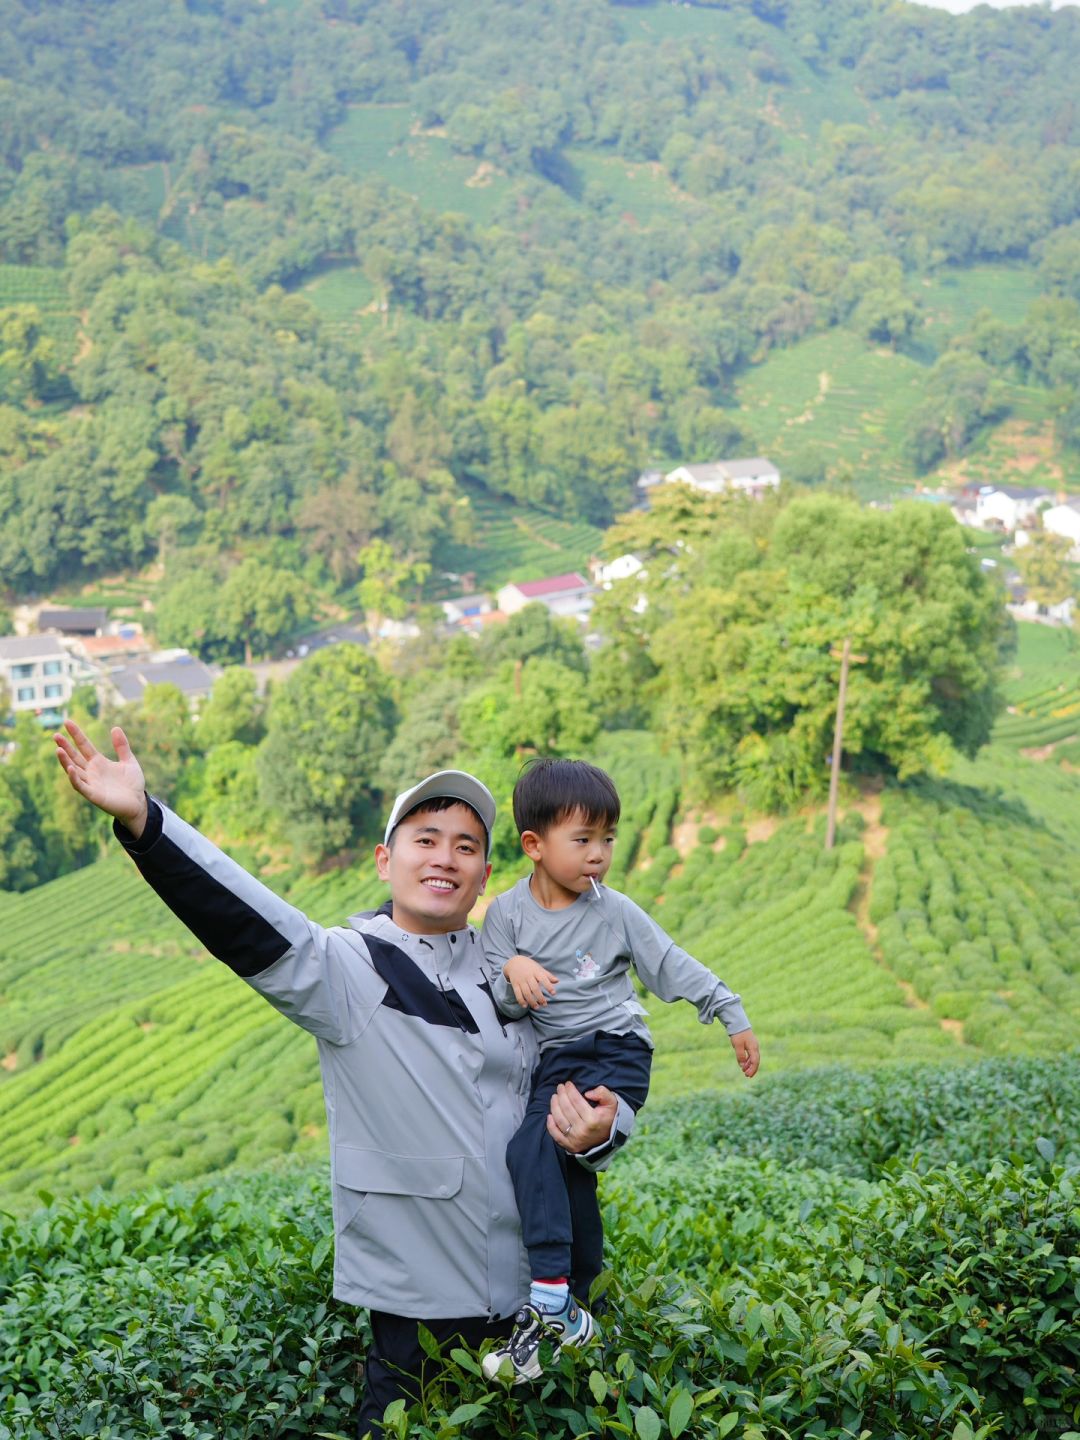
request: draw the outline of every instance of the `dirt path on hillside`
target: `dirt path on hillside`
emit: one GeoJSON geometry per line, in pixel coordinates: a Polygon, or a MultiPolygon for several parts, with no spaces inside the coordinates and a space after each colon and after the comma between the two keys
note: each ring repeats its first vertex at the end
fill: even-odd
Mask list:
{"type": "MultiPolygon", "coordinates": [[[[862,837],[864,861],[850,906],[860,930],[866,938],[874,959],[890,976],[901,991],[906,1005],[914,1010],[929,1011],[930,1005],[919,997],[913,985],[895,975],[886,962],[879,941],[878,929],[870,915],[873,882],[876,866],[886,853],[888,841],[888,830],[882,821],[881,782],[868,780],[860,786],[861,793],[858,801],[846,808],[850,811],[857,811],[863,818],[865,825],[862,837]]],[[[938,1022],[940,1028],[961,1044],[965,1044],[962,1021],[942,1017],[938,1022]]]]}

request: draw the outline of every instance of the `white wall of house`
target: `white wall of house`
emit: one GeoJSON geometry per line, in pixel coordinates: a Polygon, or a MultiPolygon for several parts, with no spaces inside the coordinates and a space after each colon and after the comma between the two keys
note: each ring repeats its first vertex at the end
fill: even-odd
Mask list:
{"type": "Polygon", "coordinates": [[[67,706],[76,684],[74,663],[71,656],[51,637],[42,637],[42,645],[36,652],[26,653],[25,645],[20,647],[21,653],[8,657],[0,656],[0,675],[8,691],[11,708],[15,713],[23,712],[40,713],[44,718],[59,716],[67,706]]]}
{"type": "Polygon", "coordinates": [[[642,561],[632,553],[626,553],[609,562],[596,564],[593,573],[594,579],[598,585],[608,589],[614,582],[628,578],[642,571],[643,567],[642,561]]]}
{"type": "Polygon", "coordinates": [[[509,583],[499,590],[496,597],[497,608],[510,615],[522,609],[530,602],[528,597],[524,596],[515,584],[509,583]]]}
{"type": "Polygon", "coordinates": [[[1014,497],[1001,490],[980,492],[976,499],[976,524],[982,528],[992,528],[996,525],[1010,533],[1031,520],[1048,504],[1048,497],[1041,495],[1030,497],[1014,497]]]}
{"type": "Polygon", "coordinates": [[[1080,560],[1080,501],[1048,507],[1043,513],[1042,520],[1045,530],[1069,540],[1073,547],[1070,558],[1080,560]]]}

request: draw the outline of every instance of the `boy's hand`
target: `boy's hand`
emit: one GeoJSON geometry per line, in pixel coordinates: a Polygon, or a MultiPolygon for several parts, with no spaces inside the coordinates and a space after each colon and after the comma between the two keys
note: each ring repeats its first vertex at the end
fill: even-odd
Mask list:
{"type": "Polygon", "coordinates": [[[508,959],[503,968],[503,974],[511,985],[518,1003],[530,1009],[546,1007],[548,1001],[547,996],[554,994],[559,979],[531,958],[523,955],[514,955],[508,959]]]}
{"type": "Polygon", "coordinates": [[[758,1071],[760,1060],[759,1044],[751,1028],[729,1036],[730,1040],[735,1053],[738,1064],[748,1079],[758,1071]]]}

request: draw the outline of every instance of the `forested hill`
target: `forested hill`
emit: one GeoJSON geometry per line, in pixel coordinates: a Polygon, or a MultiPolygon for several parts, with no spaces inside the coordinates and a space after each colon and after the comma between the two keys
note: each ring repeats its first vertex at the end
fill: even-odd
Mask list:
{"type": "Polygon", "coordinates": [[[958,460],[1009,419],[1030,428],[1029,450],[1057,480],[1075,462],[1080,279],[1080,115],[1072,98],[1080,54],[1080,16],[1028,7],[958,17],[888,0],[739,0],[693,6],[561,0],[539,7],[502,0],[290,3],[237,0],[166,5],[2,2],[0,74],[0,572],[14,597],[165,559],[163,602],[181,585],[209,611],[214,590],[243,555],[298,577],[289,605],[342,596],[387,544],[402,564],[461,570],[488,491],[603,525],[627,505],[638,469],[649,463],[767,450],[792,480],[842,482],[871,495],[958,460]],[[798,373],[815,377],[803,414],[784,412],[798,373]]]}

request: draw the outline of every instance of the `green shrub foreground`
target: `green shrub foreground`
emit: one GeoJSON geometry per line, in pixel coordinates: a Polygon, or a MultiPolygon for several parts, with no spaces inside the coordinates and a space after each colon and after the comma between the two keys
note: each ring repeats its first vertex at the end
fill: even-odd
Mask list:
{"type": "MultiPolygon", "coordinates": [[[[606,1341],[584,1353],[567,1352],[542,1386],[511,1393],[484,1385],[473,1356],[457,1350],[422,1408],[391,1418],[390,1433],[401,1438],[598,1436],[861,1440],[963,1440],[1080,1435],[1080,1169],[1061,1160],[1076,1133],[1055,1142],[1041,1132],[1038,1104],[1011,1131],[1013,1153],[982,1163],[911,1166],[903,1144],[866,1179],[858,1132],[838,1124],[842,1075],[827,1071],[771,1083],[754,1103],[780,1136],[801,1087],[806,1150],[831,1162],[819,1168],[757,1153],[746,1135],[720,1148],[714,1134],[732,1116],[726,1096],[669,1109],[616,1165],[603,1190],[613,1272],[607,1279],[606,1341]]],[[[31,1218],[0,1223],[0,1440],[185,1436],[208,1440],[351,1434],[365,1321],[355,1310],[330,1301],[329,1197],[323,1172],[288,1170],[117,1200],[100,1195],[48,1205],[31,1218]]],[[[898,1123],[918,1095],[930,1109],[950,1096],[949,1124],[967,1135],[957,1152],[979,1155],[979,1125],[992,1137],[993,1094],[1005,1095],[1011,1061],[957,1071],[911,1070],[893,1078],[898,1123]]],[[[1011,1079],[1020,1091],[1033,1077],[1018,1061],[1011,1079]]],[[[1064,1086],[1075,1083],[1075,1059],[1060,1062],[1064,1086]]],[[[1061,1130],[1077,1125],[1075,1107],[1062,1113],[1061,1130]]]]}

